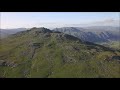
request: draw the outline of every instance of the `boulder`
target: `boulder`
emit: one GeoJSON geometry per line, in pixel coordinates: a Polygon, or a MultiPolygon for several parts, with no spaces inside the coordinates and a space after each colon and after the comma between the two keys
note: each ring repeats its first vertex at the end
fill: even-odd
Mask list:
{"type": "Polygon", "coordinates": [[[0,61],[0,66],[5,66],[6,62],[7,61],[1,60],[0,61]]]}
{"type": "Polygon", "coordinates": [[[4,66],[15,67],[18,65],[13,62],[2,60],[0,60],[0,66],[4,66]]]}

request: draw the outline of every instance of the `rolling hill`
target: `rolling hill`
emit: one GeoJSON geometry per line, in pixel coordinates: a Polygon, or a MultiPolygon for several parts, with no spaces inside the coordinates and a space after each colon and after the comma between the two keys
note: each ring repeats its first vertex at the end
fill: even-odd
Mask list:
{"type": "MultiPolygon", "coordinates": [[[[0,77],[3,78],[55,78],[116,78],[120,77],[120,52],[119,50],[115,50],[105,47],[101,45],[95,44],[87,41],[83,41],[80,39],[71,35],[66,34],[58,31],[52,31],[46,28],[31,28],[30,30],[22,31],[12,35],[7,38],[3,38],[1,41],[0,48],[0,77]]],[[[77,29],[73,28],[75,32],[79,31],[77,29]]]]}

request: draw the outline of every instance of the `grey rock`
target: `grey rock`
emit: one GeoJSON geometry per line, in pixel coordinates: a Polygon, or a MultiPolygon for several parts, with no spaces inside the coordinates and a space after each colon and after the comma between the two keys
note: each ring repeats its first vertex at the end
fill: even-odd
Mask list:
{"type": "Polygon", "coordinates": [[[6,62],[5,60],[0,60],[0,66],[5,66],[6,62]]]}

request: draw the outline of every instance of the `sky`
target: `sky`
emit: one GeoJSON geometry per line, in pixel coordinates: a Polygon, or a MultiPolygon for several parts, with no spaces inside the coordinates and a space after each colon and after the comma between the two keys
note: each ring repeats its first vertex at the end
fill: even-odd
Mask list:
{"type": "Polygon", "coordinates": [[[0,28],[24,28],[41,27],[57,27],[61,26],[62,27],[72,25],[74,26],[76,24],[85,24],[93,22],[108,20],[118,20],[119,18],[119,12],[0,12],[0,28]]]}

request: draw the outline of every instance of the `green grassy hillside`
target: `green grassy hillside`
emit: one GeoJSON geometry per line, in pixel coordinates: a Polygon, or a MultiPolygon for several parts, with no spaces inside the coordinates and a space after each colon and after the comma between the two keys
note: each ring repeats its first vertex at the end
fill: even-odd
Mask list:
{"type": "Polygon", "coordinates": [[[104,46],[116,49],[120,49],[120,41],[110,41],[110,42],[98,43],[99,44],[104,45],[104,46]]]}
{"type": "Polygon", "coordinates": [[[118,59],[114,59],[111,57],[116,56],[120,56],[120,52],[116,51],[113,51],[108,48],[95,44],[87,42],[83,42],[79,39],[73,36],[58,32],[53,32],[45,28],[32,28],[32,29],[25,31],[23,31],[8,37],[1,40],[0,49],[0,77],[5,78],[116,78],[120,77],[120,61],[118,57],[118,59]]]}

